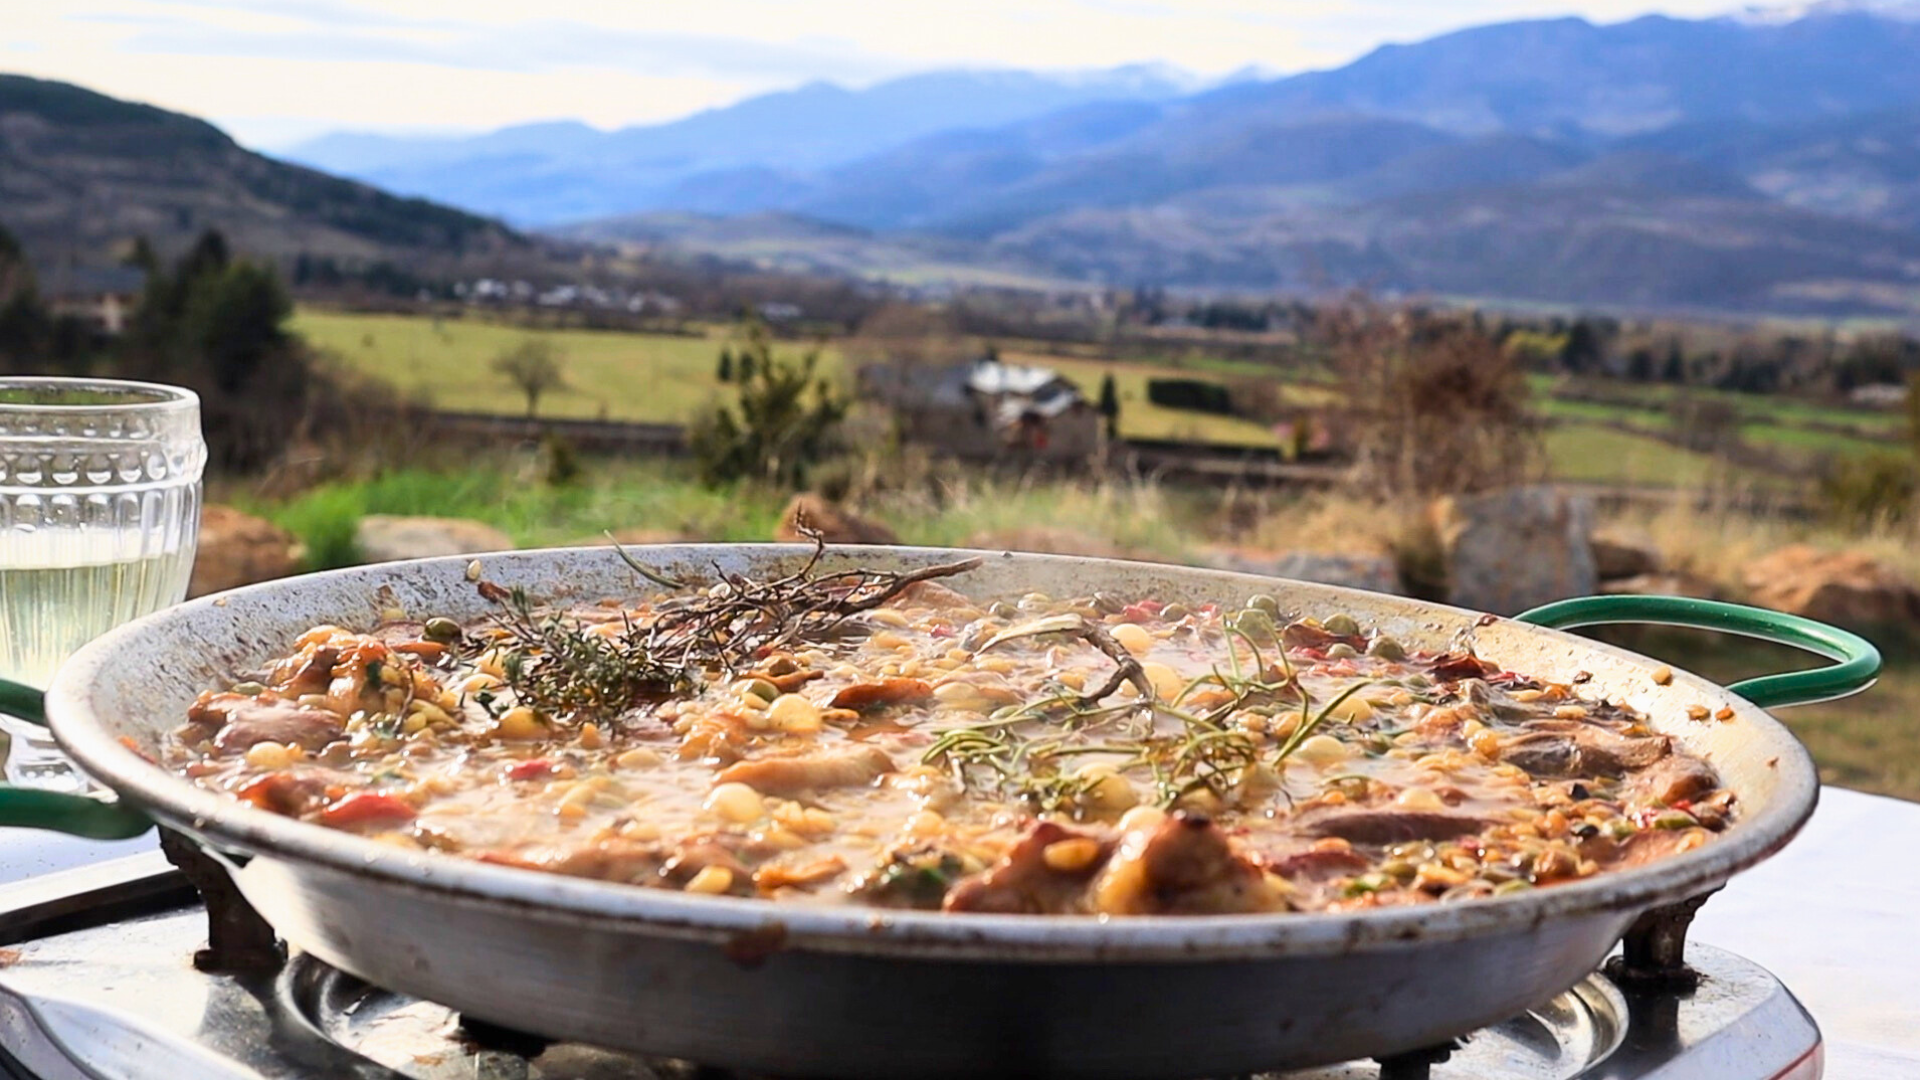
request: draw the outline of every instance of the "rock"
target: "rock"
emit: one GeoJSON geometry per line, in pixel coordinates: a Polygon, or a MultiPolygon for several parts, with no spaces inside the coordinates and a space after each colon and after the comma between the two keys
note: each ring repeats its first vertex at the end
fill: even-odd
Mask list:
{"type": "Polygon", "coordinates": [[[1215,568],[1278,578],[1324,584],[1398,595],[1405,594],[1394,558],[1383,554],[1331,554],[1304,552],[1264,552],[1246,549],[1214,548],[1203,553],[1204,564],[1215,568]]]}
{"type": "Polygon", "coordinates": [[[1551,601],[1593,593],[1598,582],[1590,542],[1592,511],[1588,500],[1568,496],[1548,485],[1509,488],[1472,496],[1449,497],[1436,502],[1432,508],[1435,531],[1441,542],[1448,581],[1448,601],[1458,606],[1510,616],[1551,601]]]}
{"type": "Polygon", "coordinates": [[[818,533],[828,544],[898,544],[900,539],[883,524],[862,518],[834,502],[814,493],[803,493],[793,497],[782,513],[781,520],[775,531],[774,539],[783,542],[808,542],[810,538],[801,531],[802,526],[818,533]]]}
{"type": "Polygon", "coordinates": [[[984,550],[1011,551],[1102,558],[1126,558],[1130,552],[1113,542],[1068,529],[1048,526],[1027,526],[1009,530],[982,532],[968,538],[964,546],[984,550]]]}
{"type": "Polygon", "coordinates": [[[208,505],[203,508],[196,553],[187,595],[195,597],[288,576],[299,572],[303,549],[292,534],[266,520],[223,505],[208,505]]]}
{"type": "Polygon", "coordinates": [[[1826,622],[1859,627],[1886,626],[1920,617],[1920,591],[1894,570],[1860,552],[1825,551],[1806,545],[1791,545],[1764,556],[1745,567],[1743,577],[1753,603],[1826,622]]]}
{"type": "Polygon", "coordinates": [[[1658,574],[1664,569],[1664,557],[1649,535],[1641,531],[1616,528],[1608,528],[1597,531],[1589,541],[1598,580],[1606,581],[1658,574]]]}
{"type": "Polygon", "coordinates": [[[504,532],[483,523],[464,519],[416,516],[368,515],[360,521],[356,534],[356,543],[363,561],[368,563],[451,555],[473,554],[511,549],[516,545],[504,532]]]}
{"type": "Polygon", "coordinates": [[[1726,591],[1713,581],[1680,571],[1662,571],[1602,581],[1597,588],[1600,593],[1612,595],[1653,595],[1682,596],[1706,599],[1727,599],[1726,591]]]}

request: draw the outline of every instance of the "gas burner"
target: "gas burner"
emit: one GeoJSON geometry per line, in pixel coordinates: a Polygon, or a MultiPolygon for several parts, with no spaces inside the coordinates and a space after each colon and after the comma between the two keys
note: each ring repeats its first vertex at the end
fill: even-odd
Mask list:
{"type": "MultiPolygon", "coordinates": [[[[164,862],[142,857],[0,889],[0,923],[11,945],[0,952],[0,1077],[34,1080],[193,1077],[209,1080],[302,1080],[309,1077],[392,1080],[702,1080],[731,1075],[721,1070],[549,1040],[463,1019],[445,1006],[388,992],[298,953],[276,969],[209,974],[186,963],[207,935],[207,911],[164,862]]],[[[1278,1080],[1818,1080],[1821,1068],[1820,1033],[1792,995],[1765,970],[1731,953],[1692,943],[1685,952],[1698,984],[1677,986],[1632,977],[1631,964],[1616,964],[1537,1008],[1433,1051],[1263,1077],[1278,1080]]]]}

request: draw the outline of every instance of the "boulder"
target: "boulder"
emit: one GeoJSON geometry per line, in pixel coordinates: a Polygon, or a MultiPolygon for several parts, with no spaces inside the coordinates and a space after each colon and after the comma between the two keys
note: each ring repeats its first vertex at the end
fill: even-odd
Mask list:
{"type": "Polygon", "coordinates": [[[1650,536],[1641,531],[1618,528],[1605,528],[1595,533],[1589,541],[1598,580],[1606,581],[1658,574],[1664,569],[1664,556],[1650,536]]]}
{"type": "Polygon", "coordinates": [[[368,515],[360,521],[356,534],[356,543],[363,561],[370,563],[430,557],[481,553],[511,549],[515,546],[508,534],[483,523],[465,519],[417,516],[368,515]]]}
{"type": "Polygon", "coordinates": [[[1049,526],[1026,526],[1009,530],[982,532],[969,537],[964,546],[985,550],[1012,551],[1103,558],[1128,558],[1128,551],[1113,542],[1069,529],[1049,526]]]}
{"type": "Polygon", "coordinates": [[[1826,622],[1865,627],[1883,626],[1920,618],[1920,592],[1900,574],[1863,553],[1848,551],[1825,551],[1799,543],[1774,551],[1745,566],[1743,577],[1753,603],[1826,622]]]}
{"type": "Polygon", "coordinates": [[[1435,532],[1442,544],[1450,604],[1509,616],[1551,601],[1593,593],[1597,581],[1591,544],[1592,510],[1589,500],[1570,496],[1548,485],[1509,488],[1477,495],[1452,497],[1437,501],[1431,509],[1435,532]]]}
{"type": "Polygon", "coordinates": [[[1397,595],[1406,594],[1393,557],[1383,554],[1332,554],[1305,552],[1270,552],[1233,548],[1212,548],[1203,553],[1204,564],[1215,568],[1278,578],[1345,587],[1397,595]]]}
{"type": "Polygon", "coordinates": [[[299,572],[303,550],[294,535],[266,520],[223,505],[209,505],[203,508],[195,557],[187,595],[195,597],[288,576],[299,572]]]}
{"type": "Polygon", "coordinates": [[[811,539],[802,531],[803,527],[816,533],[828,544],[898,544],[899,540],[896,534],[882,524],[862,518],[834,502],[814,493],[803,493],[793,497],[782,513],[780,522],[774,533],[774,539],[783,542],[807,542],[811,539]]]}

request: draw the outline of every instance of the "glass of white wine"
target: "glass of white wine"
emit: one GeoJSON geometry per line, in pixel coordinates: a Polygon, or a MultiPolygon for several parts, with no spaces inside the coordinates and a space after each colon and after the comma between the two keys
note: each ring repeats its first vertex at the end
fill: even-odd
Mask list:
{"type": "MultiPolygon", "coordinates": [[[[206,447],[201,437],[199,399],[192,391],[164,385],[83,378],[0,377],[0,678],[43,688],[68,654],[116,625],[180,601],[185,595],[197,542],[206,447]]],[[[6,718],[0,738],[8,779],[33,780],[36,786],[77,788],[85,782],[61,758],[43,729],[6,718]]]]}

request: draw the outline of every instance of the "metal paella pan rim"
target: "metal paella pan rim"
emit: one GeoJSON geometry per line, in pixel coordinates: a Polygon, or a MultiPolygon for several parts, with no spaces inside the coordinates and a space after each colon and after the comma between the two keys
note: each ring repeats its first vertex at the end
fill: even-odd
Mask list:
{"type": "MultiPolygon", "coordinates": [[[[1813,811],[1819,783],[1811,759],[1781,723],[1716,684],[1681,671],[1657,685],[1651,673],[1667,664],[1577,636],[1441,605],[1349,589],[1212,570],[1079,557],[903,547],[830,548],[823,567],[909,567],[971,554],[986,558],[984,567],[950,583],[964,591],[1134,591],[1135,595],[1233,603],[1254,592],[1273,592],[1294,615],[1346,613],[1420,648],[1444,649],[1468,639],[1483,657],[1518,671],[1563,681],[1588,673],[1586,692],[1641,707],[1652,727],[1713,762],[1740,799],[1741,817],[1706,846],[1644,866],[1504,897],[1334,913],[1136,917],[959,915],[692,895],[488,864],[440,853],[402,851],[364,838],[273,814],[202,788],[150,761],[120,740],[169,732],[194,693],[285,646],[294,635],[319,622],[369,626],[384,610],[465,617],[487,609],[466,576],[476,557],[490,580],[526,586],[541,599],[593,600],[638,587],[611,547],[519,551],[372,565],[277,581],[195,600],[127,624],[86,646],[61,669],[46,697],[55,736],[83,768],[165,823],[192,834],[218,853],[296,861],[476,905],[507,906],[525,918],[599,922],[634,932],[726,942],[747,933],[776,934],[779,947],[906,958],[1046,961],[1255,959],[1399,949],[1434,939],[1464,939],[1577,915],[1633,912],[1710,890],[1789,843],[1813,811]],[[1733,709],[1732,721],[1703,723],[1675,719],[1688,703],[1733,709]]],[[[802,545],[672,545],[632,549],[664,572],[681,574],[791,566],[812,550],[802,545]]]]}

